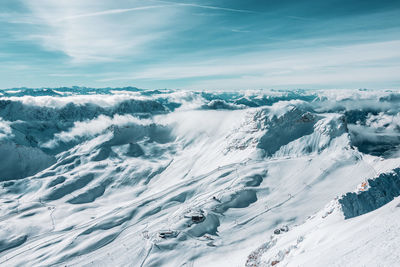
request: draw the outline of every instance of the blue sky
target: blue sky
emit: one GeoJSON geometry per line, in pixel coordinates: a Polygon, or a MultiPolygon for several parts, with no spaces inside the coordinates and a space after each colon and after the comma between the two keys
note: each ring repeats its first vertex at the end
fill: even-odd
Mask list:
{"type": "Polygon", "coordinates": [[[0,0],[0,88],[22,87],[53,87],[74,85],[100,87],[136,86],[140,88],[234,89],[288,88],[400,88],[400,1],[382,0],[365,0],[361,1],[343,0],[217,0],[169,1],[147,0],[0,0]]]}

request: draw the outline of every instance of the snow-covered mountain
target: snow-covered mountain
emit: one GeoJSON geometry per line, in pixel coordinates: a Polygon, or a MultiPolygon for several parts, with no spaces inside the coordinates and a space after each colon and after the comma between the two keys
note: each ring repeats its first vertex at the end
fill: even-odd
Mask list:
{"type": "Polygon", "coordinates": [[[0,266],[300,266],[393,266],[400,261],[400,254],[396,249],[400,244],[398,228],[400,183],[400,90],[295,90],[291,91],[269,90],[227,92],[202,92],[175,90],[143,90],[131,87],[98,89],[75,87],[50,89],[13,89],[0,91],[0,266]]]}

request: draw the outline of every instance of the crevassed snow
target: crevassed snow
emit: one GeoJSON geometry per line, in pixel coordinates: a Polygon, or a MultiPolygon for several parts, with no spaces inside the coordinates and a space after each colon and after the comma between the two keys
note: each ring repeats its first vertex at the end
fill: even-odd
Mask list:
{"type": "MultiPolygon", "coordinates": [[[[348,221],[372,215],[380,205],[368,205],[370,213],[344,221],[342,208],[323,208],[337,197],[353,191],[367,180],[399,167],[399,122],[400,92],[393,90],[340,90],[292,91],[266,90],[227,92],[200,92],[165,90],[144,90],[132,88],[73,88],[2,90],[0,100],[0,265],[13,266],[59,265],[132,266],[230,266],[258,264],[298,265],[302,261],[309,263],[311,258],[298,258],[304,245],[309,254],[307,241],[327,233],[311,230],[319,221],[306,218],[320,211],[324,219],[336,218],[333,225],[349,236],[348,221]],[[287,224],[290,231],[270,240],[273,230],[287,224]],[[305,226],[293,227],[306,221],[305,226]]],[[[320,263],[336,264],[333,257],[320,263]]],[[[386,183],[381,183],[378,192],[385,191],[386,183]]],[[[399,243],[395,240],[384,243],[393,246],[399,243]]],[[[358,249],[355,243],[346,250],[358,249]]]]}

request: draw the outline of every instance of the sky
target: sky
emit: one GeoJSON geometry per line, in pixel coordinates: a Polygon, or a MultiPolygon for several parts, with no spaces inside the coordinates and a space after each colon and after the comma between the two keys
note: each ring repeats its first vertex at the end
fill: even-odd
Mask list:
{"type": "Polygon", "coordinates": [[[110,87],[135,86],[139,88],[202,89],[274,89],[375,88],[400,88],[400,0],[392,0],[208,0],[172,1],[150,0],[0,0],[0,88],[31,87],[56,87],[65,86],[110,87]]]}

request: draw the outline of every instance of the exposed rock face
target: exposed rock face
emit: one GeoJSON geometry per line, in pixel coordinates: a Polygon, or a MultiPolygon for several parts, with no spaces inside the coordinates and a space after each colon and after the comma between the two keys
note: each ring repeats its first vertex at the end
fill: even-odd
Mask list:
{"type": "Polygon", "coordinates": [[[352,218],[369,212],[379,208],[391,201],[396,197],[400,195],[400,168],[396,168],[393,172],[381,174],[377,178],[367,180],[370,187],[368,190],[357,193],[348,193],[341,198],[339,202],[342,206],[343,212],[346,219],[352,218]]]}

